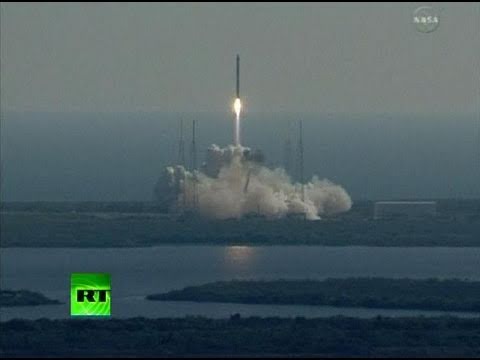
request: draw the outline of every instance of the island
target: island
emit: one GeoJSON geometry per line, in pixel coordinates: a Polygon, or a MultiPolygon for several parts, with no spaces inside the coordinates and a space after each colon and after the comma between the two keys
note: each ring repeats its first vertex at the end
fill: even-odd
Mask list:
{"type": "Polygon", "coordinates": [[[214,302],[256,304],[318,305],[323,306],[377,308],[392,309],[410,309],[448,311],[480,312],[480,282],[468,281],[453,279],[444,280],[432,279],[400,279],[378,278],[347,278],[345,279],[302,280],[245,281],[241,280],[226,281],[210,283],[198,286],[192,286],[164,293],[148,295],[146,300],[175,301],[214,302]]]}
{"type": "Polygon", "coordinates": [[[51,305],[61,304],[60,301],[48,298],[42,294],[26,290],[0,290],[0,307],[25,306],[51,305]]]}

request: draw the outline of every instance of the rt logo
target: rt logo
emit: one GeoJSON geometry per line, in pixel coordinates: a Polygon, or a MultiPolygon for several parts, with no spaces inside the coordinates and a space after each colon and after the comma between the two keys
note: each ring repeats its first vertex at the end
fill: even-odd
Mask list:
{"type": "Polygon", "coordinates": [[[111,316],[111,287],[110,274],[104,273],[71,273],[71,291],[70,295],[71,299],[71,316],[111,316]]]}

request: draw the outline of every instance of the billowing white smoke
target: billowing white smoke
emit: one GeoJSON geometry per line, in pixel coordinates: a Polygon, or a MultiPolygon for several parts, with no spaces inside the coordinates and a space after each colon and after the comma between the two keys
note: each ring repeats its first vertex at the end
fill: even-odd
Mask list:
{"type": "Polygon", "coordinates": [[[319,180],[316,176],[304,186],[304,200],[302,200],[302,186],[298,183],[292,183],[290,178],[283,169],[279,168],[272,170],[263,166],[255,160],[255,154],[251,155],[249,149],[241,146],[231,146],[222,149],[213,144],[208,150],[206,162],[203,166],[202,171],[198,171],[194,174],[186,170],[181,166],[167,167],[163,182],[163,189],[170,189],[169,194],[177,193],[174,206],[190,208],[194,207],[204,216],[217,219],[239,218],[248,214],[258,214],[271,218],[280,218],[290,214],[305,214],[307,219],[314,220],[325,214],[333,214],[347,211],[351,208],[352,200],[345,190],[340,186],[334,184],[327,180],[319,180]]]}

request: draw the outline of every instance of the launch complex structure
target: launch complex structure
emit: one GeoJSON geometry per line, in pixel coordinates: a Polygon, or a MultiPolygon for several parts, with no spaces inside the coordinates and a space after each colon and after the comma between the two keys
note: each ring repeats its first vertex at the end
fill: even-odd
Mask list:
{"type": "MultiPolygon", "coordinates": [[[[290,136],[287,137],[286,144],[286,152],[284,162],[284,170],[297,180],[300,185],[299,192],[303,202],[305,199],[303,160],[304,149],[303,138],[302,121],[298,119],[298,138],[295,151],[296,156],[292,158],[292,150],[290,136]]],[[[244,148],[241,144],[241,118],[243,105],[240,96],[240,55],[237,53],[235,64],[235,98],[233,102],[233,146],[248,159],[252,159],[250,149],[244,148]]],[[[190,164],[190,169],[193,175],[193,190],[188,201],[186,195],[182,196],[182,201],[176,209],[183,213],[187,208],[195,212],[198,205],[197,176],[197,170],[196,123],[193,119],[191,129],[190,164]]],[[[179,121],[178,156],[177,163],[187,170],[187,166],[185,153],[185,136],[183,119],[179,121]]],[[[250,177],[250,171],[248,171],[243,191],[248,192],[250,177]]],[[[181,194],[182,190],[179,182],[177,180],[175,188],[175,192],[177,196],[181,194]]]]}

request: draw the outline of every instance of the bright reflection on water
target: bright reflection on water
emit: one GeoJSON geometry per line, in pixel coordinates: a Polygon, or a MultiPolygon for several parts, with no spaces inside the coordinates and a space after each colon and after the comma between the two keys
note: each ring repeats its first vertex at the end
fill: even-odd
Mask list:
{"type": "Polygon", "coordinates": [[[224,248],[225,250],[225,266],[230,268],[233,270],[237,269],[238,270],[248,268],[252,263],[255,259],[256,252],[254,247],[248,246],[228,246],[224,248]]]}

